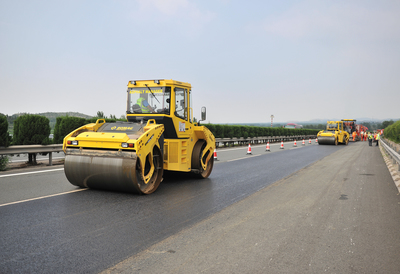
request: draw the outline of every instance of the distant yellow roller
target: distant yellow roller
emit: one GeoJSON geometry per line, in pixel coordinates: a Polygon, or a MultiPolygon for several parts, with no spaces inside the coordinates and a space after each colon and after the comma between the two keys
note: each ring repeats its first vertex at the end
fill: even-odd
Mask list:
{"type": "Polygon", "coordinates": [[[349,141],[349,135],[344,129],[343,121],[327,121],[327,123],[326,130],[319,131],[317,135],[319,145],[337,145],[340,143],[347,145],[349,141]]]}

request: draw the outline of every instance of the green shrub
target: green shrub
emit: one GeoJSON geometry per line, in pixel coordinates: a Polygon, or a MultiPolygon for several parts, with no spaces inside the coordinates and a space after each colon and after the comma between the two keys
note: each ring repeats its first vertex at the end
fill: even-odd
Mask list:
{"type": "Polygon", "coordinates": [[[9,159],[7,155],[0,155],[0,171],[4,171],[6,169],[9,159]]]}
{"type": "Polygon", "coordinates": [[[14,122],[14,126],[13,145],[32,145],[37,144],[46,145],[50,143],[49,137],[50,131],[49,119],[43,116],[26,114],[17,118],[14,122]]]}
{"type": "Polygon", "coordinates": [[[384,136],[388,139],[394,142],[399,143],[400,143],[400,120],[392,124],[384,129],[384,136]]]}
{"type": "Polygon", "coordinates": [[[224,134],[225,138],[233,138],[234,136],[233,127],[228,125],[224,125],[223,127],[224,131],[224,134]]]}
{"type": "Polygon", "coordinates": [[[0,147],[5,147],[9,146],[11,140],[10,136],[8,132],[8,124],[7,117],[3,115],[0,115],[0,147]]]}
{"type": "Polygon", "coordinates": [[[243,137],[242,136],[241,127],[239,126],[234,126],[233,128],[234,134],[233,136],[237,138],[243,137]]]}
{"type": "Polygon", "coordinates": [[[64,137],[76,129],[88,123],[87,119],[83,118],[75,117],[64,116],[60,117],[57,117],[55,126],[54,131],[54,143],[59,144],[63,143],[63,141],[64,137]]]}
{"type": "Polygon", "coordinates": [[[242,137],[246,139],[249,138],[269,136],[284,136],[307,135],[316,135],[319,130],[315,129],[288,129],[276,127],[275,128],[265,127],[244,126],[240,125],[230,125],[208,124],[203,124],[214,134],[215,138],[238,138],[242,137]]]}

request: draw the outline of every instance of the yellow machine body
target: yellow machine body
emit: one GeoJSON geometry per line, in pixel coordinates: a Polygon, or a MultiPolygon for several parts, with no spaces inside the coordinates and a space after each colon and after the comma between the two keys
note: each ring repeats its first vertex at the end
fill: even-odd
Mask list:
{"type": "Polygon", "coordinates": [[[327,123],[326,130],[319,131],[317,135],[319,145],[337,145],[340,143],[347,145],[349,141],[349,133],[344,130],[344,126],[343,121],[327,121],[327,123]]]}
{"type": "Polygon", "coordinates": [[[213,154],[215,147],[215,139],[212,133],[205,127],[193,122],[193,111],[191,105],[191,84],[172,80],[144,80],[142,81],[129,81],[127,93],[127,122],[106,123],[104,119],[100,119],[95,123],[89,124],[75,130],[64,138],[63,148],[66,155],[64,170],[67,178],[71,183],[77,186],[149,194],[155,191],[162,180],[164,170],[183,172],[193,172],[206,179],[211,173],[213,166],[213,154]]]}

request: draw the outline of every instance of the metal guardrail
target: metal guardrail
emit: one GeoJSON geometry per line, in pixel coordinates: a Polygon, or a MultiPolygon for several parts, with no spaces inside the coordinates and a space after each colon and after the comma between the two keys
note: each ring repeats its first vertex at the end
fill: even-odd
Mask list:
{"type": "Polygon", "coordinates": [[[62,144],[54,144],[50,145],[18,145],[6,147],[0,147],[0,155],[7,155],[20,154],[41,153],[48,153],[49,155],[49,165],[52,165],[52,152],[58,152],[62,151],[62,144]]]}
{"type": "MultiPolygon", "coordinates": [[[[287,141],[299,140],[311,138],[315,138],[317,135],[298,135],[294,136],[270,136],[247,138],[216,138],[217,148],[221,142],[225,147],[228,143],[228,146],[236,144],[243,145],[250,143],[254,144],[259,143],[287,141]]],[[[49,165],[52,165],[52,152],[61,152],[63,144],[53,144],[51,145],[18,145],[6,147],[0,147],[0,155],[26,154],[35,153],[49,153],[49,165]]]]}
{"type": "Polygon", "coordinates": [[[242,137],[240,138],[216,138],[216,144],[217,148],[221,142],[224,146],[230,146],[235,144],[236,143],[240,145],[246,145],[250,143],[253,144],[264,143],[268,142],[273,143],[273,142],[301,140],[304,139],[315,138],[318,136],[314,135],[297,135],[295,136],[267,136],[250,138],[246,138],[246,139],[242,137]]]}
{"type": "Polygon", "coordinates": [[[390,145],[386,139],[382,138],[380,139],[380,143],[382,146],[384,148],[391,158],[393,162],[393,164],[396,164],[397,162],[398,167],[398,171],[400,171],[400,154],[390,147],[390,145]]]}

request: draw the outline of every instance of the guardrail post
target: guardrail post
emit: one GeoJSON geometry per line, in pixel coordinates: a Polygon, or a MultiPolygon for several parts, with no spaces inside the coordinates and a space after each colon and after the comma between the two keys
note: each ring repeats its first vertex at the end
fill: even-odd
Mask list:
{"type": "Polygon", "coordinates": [[[49,165],[52,166],[52,152],[49,152],[49,165]]]}

